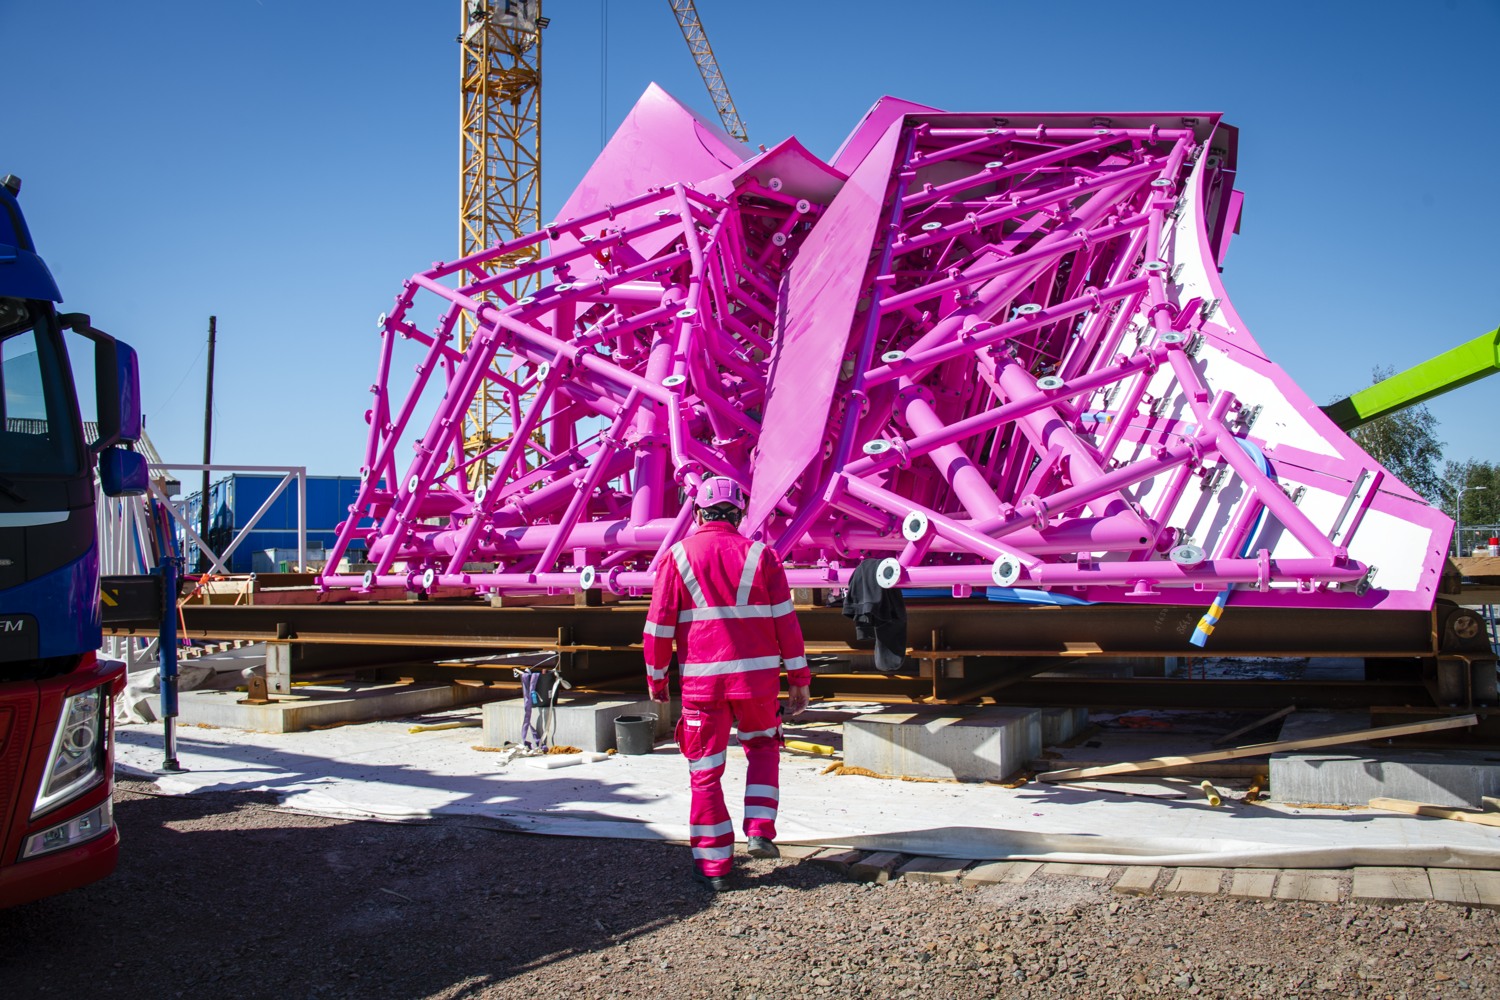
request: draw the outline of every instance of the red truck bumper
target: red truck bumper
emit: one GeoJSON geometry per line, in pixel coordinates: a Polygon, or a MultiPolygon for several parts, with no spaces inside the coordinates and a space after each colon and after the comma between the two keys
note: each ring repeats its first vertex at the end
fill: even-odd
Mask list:
{"type": "Polygon", "coordinates": [[[123,666],[98,662],[93,653],[87,653],[72,672],[46,680],[13,682],[0,686],[0,718],[8,732],[0,733],[0,790],[6,793],[0,802],[0,909],[83,886],[107,876],[115,869],[120,839],[112,815],[114,737],[111,706],[105,708],[106,739],[102,762],[102,779],[77,796],[32,819],[30,809],[36,801],[66,697],[101,686],[116,696],[124,686],[123,666]],[[36,854],[48,831],[62,835],[55,850],[36,854]]]}

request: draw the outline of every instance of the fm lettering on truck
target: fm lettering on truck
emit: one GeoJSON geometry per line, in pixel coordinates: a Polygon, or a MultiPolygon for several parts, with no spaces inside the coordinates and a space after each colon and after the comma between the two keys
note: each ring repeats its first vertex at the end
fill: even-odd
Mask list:
{"type": "Polygon", "coordinates": [[[0,662],[19,660],[34,658],[38,652],[38,631],[36,619],[30,615],[18,614],[0,615],[0,662]]]}

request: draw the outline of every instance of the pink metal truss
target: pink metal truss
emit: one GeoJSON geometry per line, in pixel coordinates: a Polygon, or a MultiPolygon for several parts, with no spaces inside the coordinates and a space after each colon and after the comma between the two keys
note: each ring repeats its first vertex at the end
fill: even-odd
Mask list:
{"type": "Polygon", "coordinates": [[[1337,430],[1257,345],[1227,301],[1217,275],[1242,205],[1233,188],[1237,133],[1213,114],[1011,115],[949,113],[884,99],[826,165],[792,140],[753,156],[653,86],[550,227],[413,276],[381,324],[381,350],[360,494],[331,554],[331,566],[362,540],[373,568],[363,575],[325,574],[325,586],[461,587],[483,592],[650,588],[654,566],[691,525],[685,496],[705,474],[729,474],[749,484],[753,502],[742,530],[775,545],[795,586],[839,586],[863,558],[879,558],[885,586],[1038,589],[1089,600],[1203,603],[1235,587],[1239,603],[1430,607],[1450,525],[1337,430]],[[464,417],[485,382],[510,399],[514,430],[483,455],[464,454],[464,417]],[[399,344],[416,344],[421,356],[409,387],[394,378],[399,344]],[[542,254],[526,266],[491,276],[485,264],[532,246],[542,254]],[[533,273],[544,281],[537,294],[514,301],[504,287],[533,273]],[[478,330],[464,351],[456,349],[456,329],[466,314],[478,330]]]}

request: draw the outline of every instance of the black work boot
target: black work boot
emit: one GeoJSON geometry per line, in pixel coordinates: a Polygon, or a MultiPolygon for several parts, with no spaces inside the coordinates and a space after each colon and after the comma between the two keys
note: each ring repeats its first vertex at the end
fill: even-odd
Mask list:
{"type": "Polygon", "coordinates": [[[723,876],[709,876],[694,868],[693,873],[694,881],[716,893],[728,891],[730,889],[729,880],[723,876]]]}
{"type": "Polygon", "coordinates": [[[747,854],[751,857],[761,859],[780,858],[780,852],[775,843],[769,838],[761,836],[750,836],[748,840],[747,854]]]}

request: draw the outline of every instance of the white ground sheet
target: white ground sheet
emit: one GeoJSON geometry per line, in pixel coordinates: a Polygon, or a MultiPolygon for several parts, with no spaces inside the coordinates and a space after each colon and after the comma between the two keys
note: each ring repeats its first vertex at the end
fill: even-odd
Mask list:
{"type": "MultiPolygon", "coordinates": [[[[1359,810],[1300,809],[1229,801],[1213,809],[1199,796],[1180,799],[1121,794],[1094,787],[1030,784],[1012,790],[991,784],[928,783],[821,774],[827,759],[783,755],[779,836],[781,842],[897,851],[917,855],[978,859],[1018,858],[1064,862],[1264,867],[1437,866],[1500,869],[1500,828],[1359,810]]],[[[407,821],[440,817],[478,817],[516,831],[552,835],[687,840],[688,771],[671,744],[644,756],[614,756],[604,761],[548,770],[472,748],[482,737],[479,728],[409,733],[410,721],[368,723],[306,733],[272,734],[180,726],[178,760],[189,772],[155,779],[163,792],[267,790],[280,794],[285,807],[326,816],[407,821]]],[[[117,731],[117,765],[126,772],[150,777],[162,761],[162,726],[122,725],[117,731]]],[[[745,758],[731,745],[725,788],[732,816],[739,818],[745,758]]],[[[423,723],[479,716],[476,708],[423,717],[423,723]]]]}

